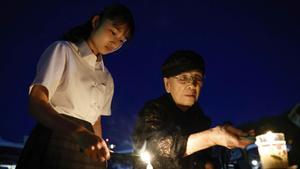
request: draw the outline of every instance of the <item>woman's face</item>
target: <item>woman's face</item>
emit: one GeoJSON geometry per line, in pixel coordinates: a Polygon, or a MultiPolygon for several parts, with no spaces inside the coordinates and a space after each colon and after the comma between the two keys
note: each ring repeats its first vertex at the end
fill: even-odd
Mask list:
{"type": "Polygon", "coordinates": [[[94,29],[91,34],[88,40],[87,40],[89,45],[95,54],[99,54],[104,55],[114,52],[121,48],[122,46],[126,41],[126,37],[128,33],[128,29],[126,24],[120,25],[114,25],[112,21],[107,19],[99,26],[97,26],[97,20],[93,23],[94,29]]]}
{"type": "Polygon", "coordinates": [[[172,77],[166,78],[164,78],[164,82],[166,91],[171,94],[172,97],[175,102],[179,108],[187,109],[193,105],[198,99],[202,85],[203,85],[203,75],[201,72],[197,71],[188,71],[172,77]]]}

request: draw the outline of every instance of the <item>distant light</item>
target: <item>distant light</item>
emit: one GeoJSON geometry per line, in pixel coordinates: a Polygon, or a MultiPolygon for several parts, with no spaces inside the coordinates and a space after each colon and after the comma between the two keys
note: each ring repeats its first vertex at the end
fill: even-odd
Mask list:
{"type": "Polygon", "coordinates": [[[117,145],[111,144],[109,146],[110,149],[114,149],[116,146],[117,145]]]}
{"type": "Polygon", "coordinates": [[[107,142],[109,142],[109,139],[107,138],[104,140],[107,142]]]}
{"type": "Polygon", "coordinates": [[[256,160],[252,160],[251,163],[253,166],[257,166],[258,165],[258,161],[256,160]]]}

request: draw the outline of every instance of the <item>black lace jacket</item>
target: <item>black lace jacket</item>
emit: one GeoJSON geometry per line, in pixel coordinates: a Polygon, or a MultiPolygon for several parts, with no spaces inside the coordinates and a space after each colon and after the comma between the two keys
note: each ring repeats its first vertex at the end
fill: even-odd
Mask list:
{"type": "MultiPolygon", "coordinates": [[[[186,157],[183,157],[186,149],[187,139],[190,134],[208,129],[210,125],[210,119],[204,115],[202,111],[197,104],[191,107],[188,111],[184,112],[177,108],[172,98],[168,93],[155,100],[147,102],[139,113],[138,119],[134,129],[133,138],[135,152],[138,152],[146,141],[146,149],[152,155],[152,159],[151,163],[155,169],[179,169],[183,168],[186,169],[201,168],[203,162],[202,159],[208,154],[204,151],[206,150],[198,152],[186,157]]],[[[146,168],[140,160],[136,160],[135,168],[146,168]]]]}

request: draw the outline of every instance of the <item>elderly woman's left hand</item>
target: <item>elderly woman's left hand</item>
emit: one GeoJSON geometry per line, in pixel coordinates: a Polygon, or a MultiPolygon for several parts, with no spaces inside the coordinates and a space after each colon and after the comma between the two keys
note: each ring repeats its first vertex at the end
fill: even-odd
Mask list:
{"type": "Polygon", "coordinates": [[[210,133],[209,136],[210,139],[214,144],[224,146],[228,148],[243,148],[248,145],[252,143],[253,141],[246,139],[242,139],[242,137],[244,137],[248,135],[248,134],[239,129],[236,128],[230,125],[226,125],[224,126],[218,126],[214,128],[212,128],[210,133]]]}

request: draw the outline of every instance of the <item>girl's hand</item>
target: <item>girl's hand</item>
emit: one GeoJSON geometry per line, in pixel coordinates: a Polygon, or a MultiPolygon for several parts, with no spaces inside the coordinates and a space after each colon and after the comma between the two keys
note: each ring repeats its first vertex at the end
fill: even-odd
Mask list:
{"type": "Polygon", "coordinates": [[[74,133],[73,136],[77,142],[83,150],[85,154],[89,156],[91,158],[97,161],[103,162],[109,159],[110,157],[110,153],[106,143],[103,139],[97,136],[93,133],[89,131],[86,129],[81,129],[81,130],[74,133]]]}

